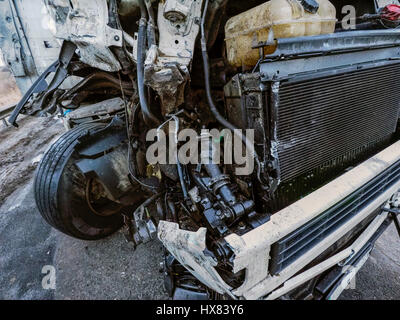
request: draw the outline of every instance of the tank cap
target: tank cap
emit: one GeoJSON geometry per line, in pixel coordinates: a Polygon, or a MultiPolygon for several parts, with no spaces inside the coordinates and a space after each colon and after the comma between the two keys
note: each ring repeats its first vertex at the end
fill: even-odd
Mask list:
{"type": "Polygon", "coordinates": [[[313,0],[301,0],[301,3],[305,10],[310,13],[314,14],[318,11],[319,7],[319,3],[317,1],[313,0]]]}

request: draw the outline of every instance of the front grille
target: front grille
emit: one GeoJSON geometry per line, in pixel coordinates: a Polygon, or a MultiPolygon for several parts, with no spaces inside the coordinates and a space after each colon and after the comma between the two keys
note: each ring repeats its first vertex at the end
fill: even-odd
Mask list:
{"type": "Polygon", "coordinates": [[[298,258],[316,245],[359,213],[362,209],[400,180],[400,161],[395,164],[348,197],[316,218],[294,232],[272,245],[271,252],[270,272],[274,275],[279,273],[298,258]]]}
{"type": "Polygon", "coordinates": [[[328,166],[334,167],[354,161],[358,156],[371,150],[379,143],[390,138],[396,130],[400,100],[400,63],[379,67],[359,70],[354,72],[333,75],[327,77],[298,82],[284,82],[280,84],[276,107],[276,127],[277,157],[279,161],[279,177],[282,183],[311,172],[316,169],[328,166]]]}

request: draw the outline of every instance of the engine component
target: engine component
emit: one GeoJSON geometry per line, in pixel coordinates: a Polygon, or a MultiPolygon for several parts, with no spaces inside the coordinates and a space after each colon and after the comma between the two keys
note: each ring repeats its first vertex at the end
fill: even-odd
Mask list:
{"type": "MultiPolygon", "coordinates": [[[[225,33],[227,52],[227,58],[230,64],[235,67],[248,66],[255,66],[260,58],[260,53],[258,49],[253,49],[254,44],[267,41],[271,36],[271,30],[275,38],[284,38],[325,34],[333,33],[335,29],[336,15],[336,8],[327,0],[318,0],[319,8],[315,13],[308,13],[299,2],[295,0],[272,0],[232,18],[226,24],[225,29],[225,33]]],[[[264,49],[266,54],[274,52],[276,47],[273,43],[264,49]]],[[[312,8],[309,5],[305,8],[312,8]]]]}
{"type": "Polygon", "coordinates": [[[157,118],[151,111],[150,107],[148,105],[144,82],[145,80],[145,64],[146,51],[147,29],[147,21],[146,19],[147,15],[144,3],[144,0],[139,0],[141,13],[141,18],[139,22],[138,42],[137,55],[137,74],[138,92],[140,104],[144,118],[145,123],[150,127],[159,124],[160,122],[157,118]]]}
{"type": "Polygon", "coordinates": [[[207,134],[202,134],[200,139],[209,142],[210,150],[203,150],[201,154],[201,160],[209,176],[209,178],[204,181],[201,186],[209,186],[213,194],[218,196],[217,197],[218,202],[205,195],[200,202],[206,219],[212,228],[218,230],[219,234],[224,234],[229,231],[228,225],[248,214],[252,213],[255,203],[251,200],[239,201],[232,190],[230,184],[230,176],[222,174],[221,170],[217,164],[215,164],[216,154],[216,149],[211,140],[211,137],[207,134]]]}
{"type": "MultiPolygon", "coordinates": [[[[261,74],[250,74],[235,76],[225,91],[230,121],[241,127],[255,127],[256,144],[269,151],[270,176],[276,180],[276,184],[282,184],[283,192],[274,195],[282,200],[276,209],[289,204],[297,199],[306,189],[319,187],[324,180],[337,174],[390,141],[397,128],[400,96],[395,79],[399,76],[400,64],[392,59],[398,52],[385,50],[379,63],[370,62],[370,56],[363,53],[355,54],[345,54],[321,58],[311,58],[280,62],[266,62],[261,64],[261,74]],[[264,125],[267,114],[269,116],[268,129],[264,130],[264,125]],[[312,71],[320,65],[321,71],[312,71]],[[323,70],[324,66],[335,68],[323,70]],[[292,195],[292,199],[287,198],[288,193],[292,195]]],[[[368,40],[369,47],[374,43],[368,40]]],[[[295,54],[296,50],[291,50],[291,54],[295,54]]]]}
{"type": "Polygon", "coordinates": [[[196,38],[199,32],[199,24],[203,0],[181,2],[171,0],[159,3],[158,14],[159,44],[151,49],[148,54],[145,65],[145,76],[146,84],[156,91],[160,97],[162,102],[162,115],[173,113],[184,101],[184,92],[187,82],[190,78],[190,64],[193,58],[196,38]]]}
{"type": "Polygon", "coordinates": [[[151,205],[151,204],[161,196],[161,194],[155,194],[147,200],[134,211],[132,215],[129,212],[125,217],[125,225],[128,226],[126,236],[128,240],[133,243],[136,248],[139,244],[144,244],[156,239],[157,233],[157,228],[153,221],[150,219],[147,206],[151,205]]]}
{"type": "Polygon", "coordinates": [[[68,110],[64,113],[66,114],[64,121],[64,124],[67,129],[70,129],[82,123],[88,122],[95,121],[100,119],[105,121],[110,120],[118,113],[122,112],[124,110],[125,104],[123,100],[119,97],[100,102],[96,104],[90,105],[85,106],[76,110],[68,110]]]}
{"type": "Polygon", "coordinates": [[[367,21],[366,26],[371,28],[371,23],[377,25],[381,25],[386,28],[395,28],[399,26],[400,22],[400,6],[398,1],[392,1],[398,4],[388,4],[385,2],[380,3],[377,0],[376,7],[376,13],[373,14],[367,13],[356,19],[362,21],[367,21]]]}
{"type": "Polygon", "coordinates": [[[381,142],[389,139],[396,129],[398,109],[399,89],[393,90],[393,85],[396,78],[400,76],[400,64],[389,64],[385,66],[315,78],[308,81],[292,82],[271,82],[271,102],[272,112],[275,112],[276,121],[273,125],[276,135],[272,138],[275,144],[276,159],[279,164],[279,176],[281,181],[288,181],[313,169],[333,164],[338,165],[352,159],[381,142]],[[323,104],[324,110],[319,109],[323,104]],[[318,92],[317,96],[312,92],[318,92]],[[368,132],[363,131],[368,128],[368,132]],[[349,104],[352,108],[348,109],[349,104]],[[375,115],[372,119],[371,114],[375,115]]]}

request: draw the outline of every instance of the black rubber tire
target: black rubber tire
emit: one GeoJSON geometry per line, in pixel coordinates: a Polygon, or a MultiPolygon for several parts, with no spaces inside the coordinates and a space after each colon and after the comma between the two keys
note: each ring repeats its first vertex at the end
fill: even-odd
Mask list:
{"type": "Polygon", "coordinates": [[[80,139],[89,133],[94,133],[104,128],[105,124],[90,124],[83,124],[67,132],[56,141],[45,154],[36,172],[34,187],[36,204],[42,216],[50,225],[63,233],[72,237],[84,240],[96,240],[104,238],[116,232],[123,225],[123,218],[121,214],[117,213],[114,215],[105,217],[96,214],[91,211],[87,203],[85,193],[86,183],[86,179],[73,163],[79,158],[74,150],[80,139]]]}

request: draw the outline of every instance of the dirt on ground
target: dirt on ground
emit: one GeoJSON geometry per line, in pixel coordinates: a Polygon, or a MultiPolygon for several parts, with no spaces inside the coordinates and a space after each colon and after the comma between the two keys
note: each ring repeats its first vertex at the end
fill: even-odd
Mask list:
{"type": "Polygon", "coordinates": [[[19,125],[24,129],[22,131],[12,127],[7,127],[3,125],[0,129],[0,148],[1,152],[0,165],[0,203],[3,203],[7,197],[19,187],[27,182],[31,179],[42,154],[50,144],[62,131],[63,127],[60,121],[56,121],[52,118],[40,118],[33,121],[29,117],[19,121],[19,125]]]}

